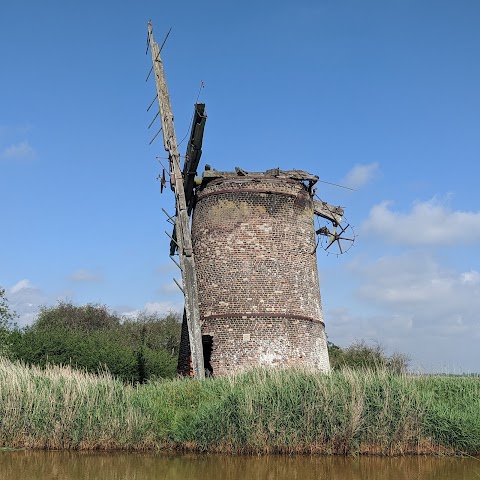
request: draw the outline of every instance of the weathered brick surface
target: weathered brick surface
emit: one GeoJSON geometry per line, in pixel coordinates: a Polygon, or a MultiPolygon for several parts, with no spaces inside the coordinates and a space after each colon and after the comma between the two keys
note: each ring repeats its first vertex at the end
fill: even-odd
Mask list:
{"type": "MultiPolygon", "coordinates": [[[[199,193],[192,221],[192,237],[196,264],[203,335],[211,335],[213,339],[211,362],[214,375],[224,375],[255,365],[285,366],[298,365],[328,370],[329,365],[323,321],[315,250],[316,245],[312,199],[302,182],[287,179],[239,177],[234,179],[220,179],[207,183],[199,193]]],[[[189,346],[184,336],[181,356],[185,357],[189,346]]]]}

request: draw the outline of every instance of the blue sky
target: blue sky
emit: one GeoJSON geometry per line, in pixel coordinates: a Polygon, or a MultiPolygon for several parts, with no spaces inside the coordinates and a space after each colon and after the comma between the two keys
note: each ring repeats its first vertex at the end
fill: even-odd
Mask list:
{"type": "Polygon", "coordinates": [[[480,140],[480,27],[480,3],[474,0],[298,1],[113,2],[19,1],[0,6],[0,191],[1,217],[0,280],[23,325],[33,321],[39,305],[53,305],[58,299],[105,304],[119,313],[179,310],[183,300],[171,278],[179,276],[168,258],[168,240],[163,232],[168,227],[161,209],[174,210],[172,193],[160,194],[156,177],[162,170],[155,156],[165,156],[161,139],[148,146],[156,128],[146,129],[153,115],[145,111],[155,94],[153,81],[144,82],[152,61],[145,55],[147,20],[152,19],[157,42],[173,27],[163,55],[179,141],[186,135],[201,82],[206,83],[199,99],[207,104],[208,117],[202,161],[218,169],[264,170],[272,167],[303,169],[319,175],[322,180],[353,187],[355,192],[319,183],[318,195],[325,201],[342,206],[357,235],[354,249],[340,257],[318,253],[324,315],[330,340],[344,347],[356,339],[381,342],[388,350],[409,353],[412,368],[427,371],[480,372],[480,196],[478,192],[480,140]]]}

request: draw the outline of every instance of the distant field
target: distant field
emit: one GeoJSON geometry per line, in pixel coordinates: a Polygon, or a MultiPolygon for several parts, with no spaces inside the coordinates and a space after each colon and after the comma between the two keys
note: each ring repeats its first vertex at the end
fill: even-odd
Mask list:
{"type": "Polygon", "coordinates": [[[480,453],[480,378],[476,376],[414,376],[393,374],[386,371],[345,370],[324,375],[295,370],[272,371],[256,370],[233,377],[207,380],[202,382],[187,379],[158,381],[136,386],[127,386],[107,373],[96,375],[80,372],[67,367],[29,367],[0,358],[0,447],[18,447],[50,449],[103,449],[144,450],[177,449],[241,453],[381,454],[385,455],[426,454],[480,453]]]}

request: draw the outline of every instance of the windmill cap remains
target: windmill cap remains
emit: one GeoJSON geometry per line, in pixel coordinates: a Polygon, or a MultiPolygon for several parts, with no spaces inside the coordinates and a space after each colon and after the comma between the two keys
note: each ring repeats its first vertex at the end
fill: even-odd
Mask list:
{"type": "MultiPolygon", "coordinates": [[[[272,178],[289,180],[293,180],[299,182],[306,182],[305,187],[313,198],[314,192],[312,188],[319,179],[319,177],[302,170],[282,170],[279,168],[269,169],[263,172],[249,172],[239,167],[235,167],[235,171],[220,171],[213,169],[208,164],[202,174],[202,177],[196,180],[197,187],[201,189],[207,185],[211,181],[223,179],[237,179],[242,177],[254,180],[257,179],[265,179],[272,178]]],[[[340,224],[344,213],[343,207],[338,206],[334,206],[320,200],[314,200],[312,199],[315,214],[336,224],[340,224]]]]}

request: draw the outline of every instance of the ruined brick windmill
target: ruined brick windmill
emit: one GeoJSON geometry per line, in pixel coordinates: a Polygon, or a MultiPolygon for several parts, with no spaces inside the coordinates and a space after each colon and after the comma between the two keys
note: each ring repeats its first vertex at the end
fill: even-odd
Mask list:
{"type": "MultiPolygon", "coordinates": [[[[151,22],[148,26],[148,41],[151,51],[157,94],[150,106],[158,99],[165,149],[168,153],[170,186],[175,195],[176,213],[168,218],[174,225],[169,254],[181,270],[185,306],[178,368],[180,373],[202,378],[207,374],[224,375],[257,365],[270,366],[301,366],[326,371],[330,369],[321,303],[316,256],[318,243],[316,235],[326,240],[324,247],[329,252],[336,248],[340,254],[350,247],[354,239],[353,235],[346,235],[349,226],[341,226],[343,209],[314,199],[317,176],[299,170],[285,171],[275,169],[252,173],[239,168],[234,171],[222,172],[206,167],[200,180],[195,178],[201,155],[203,133],[206,119],[204,104],[195,104],[192,127],[184,163],[181,169],[168,92],[158,45],[154,41],[151,22]],[[332,223],[332,228],[322,227],[316,230],[314,224],[315,215],[332,223]]],[[[165,172],[162,176],[162,191],[166,184],[165,172]]]]}

